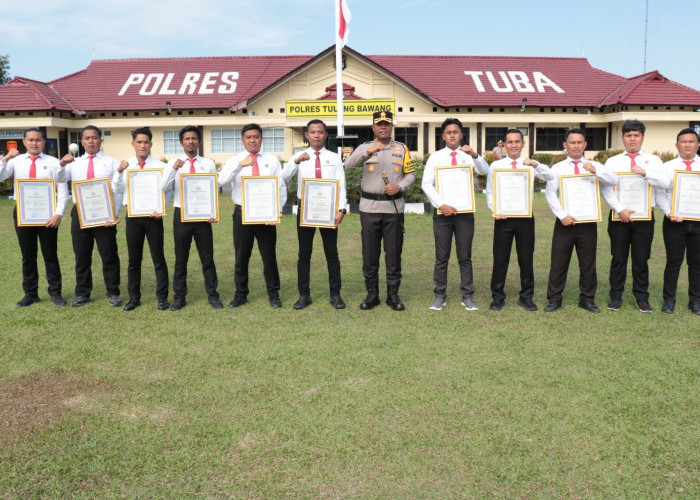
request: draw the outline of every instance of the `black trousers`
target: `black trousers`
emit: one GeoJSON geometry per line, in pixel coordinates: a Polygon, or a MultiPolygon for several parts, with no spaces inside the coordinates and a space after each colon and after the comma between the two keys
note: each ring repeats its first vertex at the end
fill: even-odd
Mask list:
{"type": "Polygon", "coordinates": [[[535,225],[534,218],[507,218],[509,219],[496,220],[494,225],[493,248],[493,266],[491,284],[492,296],[494,300],[503,300],[506,296],[504,289],[508,270],[513,239],[515,238],[521,284],[520,297],[524,299],[533,297],[534,291],[534,279],[533,260],[535,240],[535,225]]]}
{"type": "Polygon", "coordinates": [[[688,293],[690,301],[700,301],[700,221],[685,221],[678,223],[672,222],[665,216],[662,227],[666,253],[666,264],[664,273],[663,294],[663,300],[675,300],[680,269],[685,254],[688,266],[688,280],[689,286],[688,293]]]}
{"type": "Polygon", "coordinates": [[[22,256],[22,272],[23,278],[22,287],[26,295],[38,296],[38,280],[39,280],[37,259],[38,253],[38,239],[44,261],[49,296],[60,295],[62,290],[62,277],[57,252],[57,244],[58,228],[48,228],[41,226],[17,226],[16,207],[13,213],[15,230],[22,256]]]}
{"type": "Polygon", "coordinates": [[[386,282],[388,286],[400,287],[401,279],[401,258],[403,242],[403,234],[402,230],[404,218],[404,214],[388,213],[372,213],[360,212],[363,262],[363,271],[366,287],[378,285],[379,262],[381,251],[382,239],[384,244],[386,271],[386,282]]]}
{"type": "Polygon", "coordinates": [[[551,261],[547,293],[547,297],[550,302],[562,302],[562,293],[565,287],[570,262],[574,247],[579,261],[579,302],[586,302],[594,300],[597,287],[596,258],[597,242],[597,223],[584,223],[565,226],[557,218],[552,237],[551,261]]]}
{"type": "Polygon", "coordinates": [[[194,239],[201,263],[205,284],[205,289],[209,297],[219,298],[218,289],[218,280],[213,255],[213,234],[210,222],[181,222],[180,208],[175,206],[173,218],[173,229],[175,256],[175,266],[173,278],[173,291],[175,297],[185,297],[187,293],[187,268],[192,239],[194,239]]]}
{"type": "Polygon", "coordinates": [[[447,294],[447,270],[451,252],[452,240],[454,235],[458,265],[460,270],[460,291],[463,298],[474,294],[473,281],[473,273],[471,255],[472,243],[474,232],[474,215],[470,213],[458,214],[447,217],[439,214],[435,211],[433,217],[433,228],[435,244],[434,289],[435,297],[445,298],[447,294]]]}
{"type": "MultiPolygon", "coordinates": [[[[300,213],[297,214],[298,253],[297,271],[298,275],[298,290],[300,295],[310,296],[310,261],[313,249],[313,242],[316,230],[314,227],[303,227],[299,225],[300,213]]],[[[337,247],[338,230],[333,228],[319,228],[319,232],[321,236],[328,269],[330,296],[340,295],[341,286],[341,270],[337,247]]]]}
{"type": "Polygon", "coordinates": [[[81,229],[76,206],[71,209],[71,231],[73,247],[75,256],[76,276],[75,296],[81,296],[90,297],[93,286],[92,275],[92,256],[95,242],[102,261],[102,268],[104,281],[108,295],[120,295],[120,263],[116,238],[117,230],[116,226],[106,227],[102,226],[91,228],[81,229]]]}
{"type": "Polygon", "coordinates": [[[631,252],[632,261],[633,294],[637,300],[647,302],[649,298],[648,288],[649,280],[648,261],[650,257],[654,231],[654,220],[625,223],[609,219],[608,232],[611,242],[611,253],[612,257],[609,276],[610,288],[609,296],[613,300],[622,300],[626,279],[628,258],[631,252]]]}
{"type": "Polygon", "coordinates": [[[263,270],[268,296],[274,298],[279,296],[280,281],[276,255],[276,225],[254,224],[243,225],[242,220],[242,208],[236,204],[233,215],[233,243],[235,254],[235,267],[234,271],[235,293],[235,298],[244,298],[249,294],[248,277],[249,263],[255,241],[257,240],[258,247],[262,260],[263,270]]]}
{"type": "Polygon", "coordinates": [[[128,288],[130,300],[141,300],[141,276],[144,242],[147,238],[156,277],[156,297],[160,300],[165,300],[168,296],[169,279],[168,270],[163,248],[164,242],[163,218],[137,217],[126,217],[126,238],[129,258],[128,269],[128,288]]]}

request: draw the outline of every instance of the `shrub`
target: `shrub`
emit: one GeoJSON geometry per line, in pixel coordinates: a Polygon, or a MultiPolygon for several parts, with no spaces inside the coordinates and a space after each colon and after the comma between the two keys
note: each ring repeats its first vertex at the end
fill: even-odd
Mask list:
{"type": "Polygon", "coordinates": [[[553,156],[552,154],[544,153],[535,153],[532,157],[533,160],[545,165],[550,166],[552,165],[553,156]]]}
{"type": "Polygon", "coordinates": [[[499,158],[492,152],[487,152],[483,154],[483,156],[484,160],[490,165],[499,158]]]}
{"type": "Polygon", "coordinates": [[[624,152],[623,150],[601,150],[594,156],[593,160],[603,164],[611,157],[620,154],[624,152]]]}
{"type": "MultiPolygon", "coordinates": [[[[351,170],[346,170],[346,185],[347,199],[349,204],[359,204],[361,196],[361,190],[362,168],[359,167],[351,170]]],[[[416,179],[409,189],[404,192],[403,196],[406,202],[413,203],[418,203],[425,202],[426,198],[421,188],[422,177],[424,170],[424,164],[419,161],[414,161],[416,179]]],[[[288,187],[291,191],[291,182],[288,187]]]]}
{"type": "Polygon", "coordinates": [[[654,151],[653,154],[659,156],[664,163],[665,163],[672,160],[678,156],[676,152],[668,151],[661,151],[663,152],[654,151]]]}

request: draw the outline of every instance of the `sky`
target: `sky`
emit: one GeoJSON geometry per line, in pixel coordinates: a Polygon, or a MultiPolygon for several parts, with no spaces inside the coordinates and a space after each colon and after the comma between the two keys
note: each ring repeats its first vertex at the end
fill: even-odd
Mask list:
{"type": "MultiPolygon", "coordinates": [[[[135,1],[31,0],[23,4],[15,3],[11,14],[4,17],[0,37],[0,53],[10,57],[10,74],[47,82],[83,69],[94,59],[165,57],[285,55],[316,55],[335,43],[334,0],[167,0],[135,1]]],[[[646,0],[590,0],[583,2],[501,0],[494,2],[460,0],[345,0],[352,11],[348,46],[364,55],[465,55],[559,57],[585,57],[593,67],[629,78],[644,73],[646,0]]],[[[663,76],[700,91],[699,38],[700,0],[649,0],[646,71],[658,70],[663,76]]]]}

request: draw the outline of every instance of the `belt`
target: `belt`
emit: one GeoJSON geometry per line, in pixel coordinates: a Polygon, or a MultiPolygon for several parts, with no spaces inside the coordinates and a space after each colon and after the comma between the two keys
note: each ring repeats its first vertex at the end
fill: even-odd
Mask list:
{"type": "Polygon", "coordinates": [[[403,198],[402,193],[400,192],[394,195],[368,193],[364,191],[361,191],[362,198],[377,201],[387,201],[401,199],[403,198]]]}

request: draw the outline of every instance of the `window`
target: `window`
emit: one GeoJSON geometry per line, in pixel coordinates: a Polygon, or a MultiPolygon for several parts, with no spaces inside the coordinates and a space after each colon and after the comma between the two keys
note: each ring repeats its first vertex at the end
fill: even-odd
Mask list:
{"type": "MultiPolygon", "coordinates": [[[[446,145],[442,137],[442,128],[438,126],[435,130],[435,149],[438,150],[443,149],[446,145]]],[[[459,145],[466,145],[470,143],[470,128],[462,126],[463,137],[459,145]]]]}
{"type": "Polygon", "coordinates": [[[395,140],[404,143],[408,147],[409,151],[417,151],[418,147],[418,127],[398,127],[394,129],[394,134],[395,140]]]}
{"type": "Polygon", "coordinates": [[[554,151],[563,150],[564,139],[567,128],[551,127],[541,127],[536,129],[536,149],[539,151],[554,151]]]}
{"type": "Polygon", "coordinates": [[[182,152],[182,149],[179,140],[179,130],[164,130],[163,133],[163,154],[178,154],[182,152]]]}
{"type": "Polygon", "coordinates": [[[263,128],[263,145],[262,149],[267,152],[285,153],[285,128],[263,128]]]}
{"type": "Polygon", "coordinates": [[[485,127],[485,150],[490,151],[497,146],[498,140],[505,140],[505,134],[509,127],[485,127]]]}
{"type": "Polygon", "coordinates": [[[241,140],[241,129],[211,129],[211,151],[215,154],[220,154],[224,153],[229,154],[236,154],[242,152],[244,149],[241,140]]]}
{"type": "Polygon", "coordinates": [[[585,136],[587,144],[587,150],[595,151],[602,150],[606,149],[607,131],[605,128],[589,128],[585,129],[585,136]]]}

